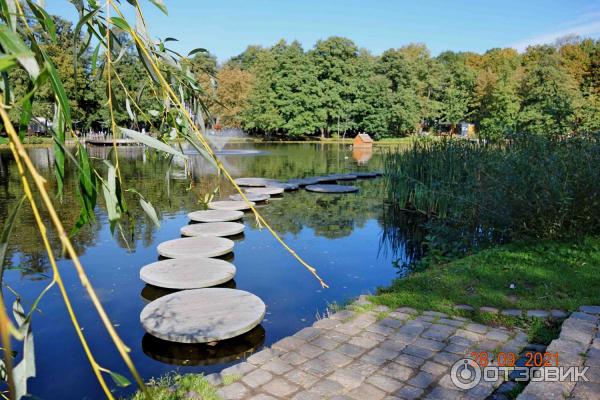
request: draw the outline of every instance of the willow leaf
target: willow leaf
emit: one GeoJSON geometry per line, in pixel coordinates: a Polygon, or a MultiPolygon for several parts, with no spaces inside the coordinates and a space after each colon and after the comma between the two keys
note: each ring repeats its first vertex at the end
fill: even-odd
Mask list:
{"type": "Polygon", "coordinates": [[[127,136],[136,141],[160,151],[162,151],[183,159],[189,158],[183,154],[167,144],[149,135],[125,128],[119,127],[122,133],[127,136]]]}
{"type": "Polygon", "coordinates": [[[146,213],[156,227],[159,228],[161,226],[156,212],[154,208],[151,203],[146,201],[142,198],[140,198],[140,204],[145,213],[146,213]]]}
{"type": "Polygon", "coordinates": [[[158,8],[166,15],[168,15],[168,11],[163,1],[164,0],[150,0],[151,4],[152,3],[158,8]]]}
{"type": "Polygon", "coordinates": [[[28,73],[33,81],[40,75],[40,69],[34,55],[20,37],[6,25],[0,24],[0,43],[2,43],[3,50],[7,54],[15,56],[19,62],[28,73]]]}

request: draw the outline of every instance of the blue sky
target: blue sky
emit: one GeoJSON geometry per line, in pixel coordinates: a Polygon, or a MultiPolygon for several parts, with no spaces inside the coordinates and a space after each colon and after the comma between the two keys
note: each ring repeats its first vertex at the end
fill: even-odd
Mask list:
{"type": "MultiPolygon", "coordinates": [[[[170,14],[166,17],[148,1],[142,0],[153,36],[160,37],[172,36],[181,40],[172,47],[183,52],[198,47],[206,47],[222,61],[240,53],[250,44],[269,46],[282,38],[290,41],[296,39],[302,43],[305,49],[311,48],[317,40],[334,35],[344,36],[377,54],[389,48],[396,48],[412,42],[426,43],[433,55],[448,49],[481,52],[494,47],[512,47],[522,50],[529,44],[550,43],[560,36],[576,34],[586,37],[600,38],[600,2],[589,0],[510,0],[506,1],[470,0],[425,0],[415,1],[393,0],[216,0],[164,0],[170,14]]],[[[47,0],[46,7],[51,13],[73,18],[72,6],[64,0],[47,0]]]]}

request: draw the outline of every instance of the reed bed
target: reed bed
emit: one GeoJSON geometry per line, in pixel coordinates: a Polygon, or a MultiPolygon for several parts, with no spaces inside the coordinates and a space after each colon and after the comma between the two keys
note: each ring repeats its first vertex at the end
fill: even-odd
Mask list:
{"type": "Polygon", "coordinates": [[[519,239],[548,239],[567,238],[600,233],[600,134],[596,133],[574,137],[554,138],[539,136],[518,136],[504,144],[484,144],[455,140],[415,142],[409,150],[397,153],[387,152],[384,157],[386,201],[394,209],[422,215],[426,219],[423,225],[427,230],[428,243],[447,251],[462,252],[491,244],[519,239]]]}

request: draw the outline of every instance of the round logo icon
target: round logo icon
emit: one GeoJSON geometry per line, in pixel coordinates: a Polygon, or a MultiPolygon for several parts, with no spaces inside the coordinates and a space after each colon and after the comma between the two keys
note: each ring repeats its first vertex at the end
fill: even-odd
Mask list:
{"type": "Polygon", "coordinates": [[[459,360],[453,364],[450,374],[451,376],[451,380],[456,387],[466,390],[473,388],[479,383],[482,377],[482,372],[480,366],[475,361],[465,358],[459,360]]]}

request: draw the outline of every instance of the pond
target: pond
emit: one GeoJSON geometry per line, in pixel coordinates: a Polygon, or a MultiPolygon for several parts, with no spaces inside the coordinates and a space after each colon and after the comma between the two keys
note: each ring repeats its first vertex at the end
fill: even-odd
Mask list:
{"type": "MultiPolygon", "coordinates": [[[[317,270],[331,288],[325,289],[264,229],[257,229],[253,215],[245,215],[245,233],[235,238],[234,252],[230,258],[238,269],[234,280],[224,285],[255,293],[267,304],[267,314],[261,325],[244,336],[212,346],[178,345],[162,341],[145,334],[139,322],[140,312],[147,302],[169,292],[144,285],[138,276],[141,267],[157,260],[156,246],[164,241],[180,237],[179,229],[188,222],[186,213],[199,209],[198,200],[221,179],[219,196],[226,198],[235,191],[229,184],[217,176],[199,156],[191,154],[189,166],[173,163],[147,153],[140,146],[120,149],[120,160],[124,181],[145,196],[156,207],[161,223],[160,229],[156,228],[137,205],[136,196],[128,197],[134,219],[124,226],[124,238],[111,234],[106,212],[101,200],[97,208],[97,220],[74,237],[75,246],[95,288],[121,338],[130,347],[133,360],[144,379],[174,371],[211,373],[238,362],[258,350],[311,324],[334,303],[342,304],[362,294],[374,293],[378,287],[387,285],[404,270],[398,267],[408,256],[397,249],[388,249],[382,240],[383,222],[383,183],[381,178],[355,181],[360,190],[357,194],[330,195],[304,191],[289,192],[261,207],[260,211],[287,243],[317,270]]],[[[58,288],[54,287],[42,300],[33,320],[37,377],[29,380],[29,392],[41,398],[94,399],[103,397],[69,319],[58,288]]],[[[353,153],[347,146],[318,144],[226,144],[221,147],[221,159],[234,177],[253,176],[283,179],[342,172],[377,170],[381,168],[381,157],[376,151],[373,155],[353,153]]],[[[51,270],[29,208],[23,207],[10,242],[5,284],[22,297],[26,309],[50,281],[51,270]]],[[[81,285],[69,260],[61,257],[58,262],[84,333],[101,365],[125,375],[126,370],[81,285]]],[[[21,195],[16,167],[8,151],[0,151],[0,215],[4,216],[21,195]]],[[[52,168],[52,149],[31,148],[30,153],[36,165],[48,179],[50,188],[55,190],[52,168]]],[[[71,227],[78,215],[78,201],[69,195],[62,200],[58,210],[66,226],[71,227]]],[[[72,192],[76,182],[71,170],[66,177],[66,193],[72,192]]],[[[107,149],[95,147],[89,152],[100,161],[107,153],[107,149]]],[[[116,389],[116,395],[125,396],[136,388],[116,389]]],[[[15,297],[5,288],[6,303],[11,304],[15,297]]]]}

